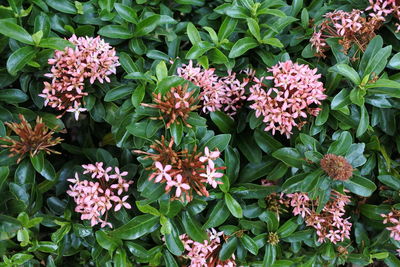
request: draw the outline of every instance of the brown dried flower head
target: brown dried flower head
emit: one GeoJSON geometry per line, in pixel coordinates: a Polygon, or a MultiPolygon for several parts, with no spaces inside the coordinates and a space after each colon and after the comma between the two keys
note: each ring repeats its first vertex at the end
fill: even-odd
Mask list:
{"type": "Polygon", "coordinates": [[[8,136],[1,138],[0,139],[10,144],[1,145],[1,146],[9,149],[11,158],[13,156],[19,155],[17,162],[18,164],[28,152],[33,157],[41,151],[43,151],[48,154],[53,153],[58,154],[60,153],[49,148],[58,144],[64,139],[58,138],[60,137],[55,138],[53,137],[54,131],[50,130],[43,122],[41,117],[37,117],[34,129],[28,122],[22,114],[18,114],[21,121],[20,123],[4,123],[20,138],[16,139],[13,139],[8,136]]]}
{"type": "Polygon", "coordinates": [[[327,154],[321,159],[320,163],[321,167],[332,179],[337,180],[343,181],[347,180],[352,176],[353,168],[351,165],[344,157],[333,154],[327,154]]]}
{"type": "Polygon", "coordinates": [[[193,97],[194,91],[188,91],[188,85],[171,88],[164,96],[160,93],[157,94],[153,93],[153,100],[155,104],[142,103],[143,106],[157,109],[161,112],[161,116],[152,118],[153,119],[166,120],[166,128],[169,128],[172,124],[176,122],[178,124],[182,123],[191,129],[191,126],[186,121],[188,118],[190,113],[200,107],[194,104],[198,101],[198,97],[193,97]]]}

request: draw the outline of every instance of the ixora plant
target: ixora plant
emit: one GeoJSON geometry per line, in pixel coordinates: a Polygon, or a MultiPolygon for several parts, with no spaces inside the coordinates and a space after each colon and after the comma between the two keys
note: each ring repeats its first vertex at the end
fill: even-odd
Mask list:
{"type": "Polygon", "coordinates": [[[0,266],[108,266],[227,267],[400,266],[400,129],[397,122],[400,112],[400,2],[392,0],[323,1],[249,0],[215,1],[193,0],[94,0],[90,1],[10,0],[0,4],[0,191],[0,266]]]}

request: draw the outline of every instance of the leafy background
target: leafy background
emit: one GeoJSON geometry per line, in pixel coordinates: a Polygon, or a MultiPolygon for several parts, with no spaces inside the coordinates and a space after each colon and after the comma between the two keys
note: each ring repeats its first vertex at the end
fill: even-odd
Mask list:
{"type": "Polygon", "coordinates": [[[382,223],[381,213],[386,213],[399,202],[400,178],[398,171],[400,138],[397,121],[400,107],[400,77],[397,71],[400,67],[400,35],[394,32],[394,22],[385,23],[364,53],[352,51],[345,55],[336,39],[330,41],[331,51],[325,59],[316,58],[309,42],[314,26],[325,13],[337,9],[349,10],[368,7],[368,1],[311,1],[251,0],[227,1],[181,0],[177,1],[145,0],[94,0],[85,2],[48,0],[10,0],[0,2],[0,137],[9,134],[3,122],[18,121],[18,113],[33,121],[38,115],[65,140],[57,148],[62,154],[23,160],[17,165],[15,158],[10,158],[6,149],[0,149],[0,253],[4,256],[2,266],[65,266],[177,266],[183,249],[178,234],[187,233],[194,240],[204,240],[205,230],[214,226],[230,237],[219,254],[220,258],[228,258],[234,253],[239,264],[245,266],[335,266],[347,263],[364,266],[376,261],[392,266],[400,266],[396,251],[400,244],[392,239],[382,223]],[[260,121],[248,107],[243,107],[233,119],[222,112],[191,114],[192,129],[176,125],[166,130],[164,124],[148,119],[155,114],[139,104],[151,102],[153,92],[163,93],[183,82],[176,74],[176,68],[190,59],[206,68],[213,67],[222,77],[231,69],[237,72],[248,67],[255,69],[260,76],[266,74],[267,68],[289,59],[319,69],[328,96],[318,117],[312,118],[300,132],[295,132],[290,139],[264,132],[260,121]],[[40,96],[49,66],[47,62],[56,49],[63,49],[72,33],[78,36],[100,36],[116,48],[121,65],[110,83],[84,86],[89,93],[85,100],[86,113],[76,122],[70,113],[57,120],[55,111],[45,106],[40,96]],[[148,174],[144,169],[145,162],[131,150],[146,148],[162,134],[174,137],[182,147],[195,141],[202,147],[220,148],[226,168],[225,184],[213,190],[209,198],[197,197],[188,204],[172,201],[164,193],[163,187],[147,180],[148,174]],[[79,169],[80,164],[102,161],[129,171],[129,179],[134,181],[129,197],[135,201],[133,210],[122,210],[113,216],[114,230],[91,227],[74,212],[74,203],[66,193],[69,178],[79,169]],[[265,199],[270,193],[303,191],[323,199],[336,187],[350,189],[353,200],[351,206],[352,238],[343,244],[317,243],[314,231],[306,227],[301,219],[288,214],[275,218],[267,208],[265,199]],[[348,182],[333,182],[307,161],[316,162],[327,152],[344,156],[357,170],[348,182]],[[268,232],[277,232],[281,241],[275,247],[267,243],[268,232]],[[276,185],[266,187],[260,185],[260,178],[276,181],[276,185]],[[366,83],[372,74],[380,77],[375,83],[366,83]],[[348,255],[338,253],[338,246],[347,247],[348,255]]]}

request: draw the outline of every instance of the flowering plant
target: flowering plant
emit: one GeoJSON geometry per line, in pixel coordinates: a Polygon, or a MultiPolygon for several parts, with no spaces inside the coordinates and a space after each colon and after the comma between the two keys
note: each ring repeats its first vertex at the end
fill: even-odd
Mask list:
{"type": "Polygon", "coordinates": [[[0,191],[0,267],[33,266],[141,266],[242,267],[369,266],[400,267],[400,144],[398,119],[400,107],[400,0],[312,0],[234,0],[230,1],[180,0],[93,0],[89,1],[53,0],[8,0],[0,5],[0,191]]]}

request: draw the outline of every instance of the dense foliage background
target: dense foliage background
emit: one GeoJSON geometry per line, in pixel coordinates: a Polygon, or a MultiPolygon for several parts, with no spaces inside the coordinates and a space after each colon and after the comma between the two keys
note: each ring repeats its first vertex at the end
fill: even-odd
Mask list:
{"type": "MultiPolygon", "coordinates": [[[[0,136],[0,193],[0,266],[187,266],[194,265],[181,239],[212,242],[211,227],[222,234],[214,254],[221,262],[231,260],[238,266],[339,266],[345,264],[364,266],[376,262],[390,266],[400,266],[396,250],[400,248],[398,203],[400,186],[399,161],[400,138],[398,125],[400,89],[400,35],[397,31],[398,14],[392,10],[376,25],[348,36],[334,32],[324,36],[326,43],[323,55],[309,42],[321,26],[327,12],[361,10],[362,23],[367,23],[373,10],[364,11],[371,3],[363,0],[340,1],[314,0],[243,0],[233,1],[175,0],[93,0],[89,1],[49,0],[2,0],[0,6],[0,136]],[[289,60],[316,69],[327,95],[317,116],[308,115],[300,131],[295,126],[289,136],[263,129],[267,126],[250,106],[254,102],[246,100],[253,77],[272,76],[270,67],[289,60]],[[44,98],[39,96],[51,78],[44,76],[51,71],[48,59],[53,58],[54,51],[75,46],[66,40],[73,35],[80,37],[100,37],[114,48],[121,64],[109,76],[111,82],[85,81],[82,105],[87,110],[80,113],[64,112],[44,104],[44,98]],[[220,177],[217,184],[207,186],[208,196],[191,193],[192,200],[181,198],[175,189],[166,193],[166,183],[158,183],[148,177],[157,170],[154,157],[146,158],[143,152],[156,153],[154,145],[163,135],[167,142],[174,140],[174,150],[205,154],[205,147],[222,153],[215,161],[220,177]],[[126,204],[108,211],[107,219],[112,225],[91,224],[91,220],[81,220],[74,199],[67,192],[75,173],[84,178],[82,165],[97,162],[113,167],[113,173],[128,172],[124,177],[129,182],[126,204]],[[177,76],[177,69],[190,61],[204,69],[214,69],[216,77],[226,77],[234,71],[241,82],[249,78],[244,98],[239,100],[236,113],[221,109],[208,113],[199,97],[204,89],[177,76]],[[294,215],[295,192],[307,193],[314,212],[318,215],[336,191],[351,197],[343,212],[351,224],[350,237],[334,243],[328,238],[319,243],[317,231],[305,223],[305,215],[294,215]],[[193,98],[188,115],[169,124],[155,100],[167,96],[171,89],[188,85],[193,98]],[[336,179],[319,165],[325,154],[344,156],[343,169],[350,163],[350,179],[336,179]],[[11,129],[9,122],[21,123],[21,113],[32,126],[41,122],[35,122],[37,115],[54,133],[52,138],[44,136],[42,129],[26,130],[24,139],[11,129]],[[29,151],[34,135],[58,145],[50,147],[61,154],[29,151]],[[29,149],[11,156],[7,136],[24,143],[29,149]],[[392,211],[394,217],[388,222],[382,215],[392,211]]],[[[377,4],[397,7],[396,1],[370,1],[377,4]]],[[[218,266],[209,259],[205,266],[218,266]]],[[[266,81],[265,87],[269,89],[272,81],[266,81]]]]}

